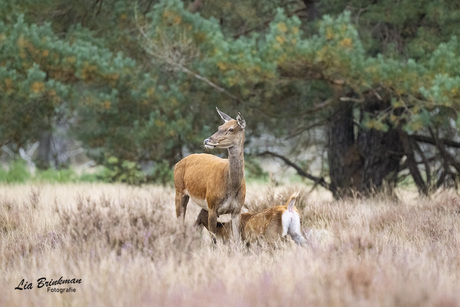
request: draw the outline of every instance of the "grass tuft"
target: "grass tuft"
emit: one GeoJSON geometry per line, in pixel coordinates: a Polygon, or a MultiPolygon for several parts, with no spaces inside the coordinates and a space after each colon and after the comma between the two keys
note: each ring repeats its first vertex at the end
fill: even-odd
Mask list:
{"type": "Polygon", "coordinates": [[[301,186],[282,187],[248,186],[246,209],[258,211],[270,206],[283,204],[293,192],[300,191],[301,198],[297,206],[302,217],[302,227],[309,243],[307,248],[301,248],[289,240],[280,243],[274,248],[264,244],[247,247],[238,242],[213,244],[208,233],[191,227],[199,210],[198,206],[189,203],[185,224],[175,218],[174,190],[168,187],[95,184],[40,184],[36,185],[9,185],[0,187],[0,306],[44,305],[141,306],[199,306],[216,304],[225,306],[460,306],[460,197],[452,191],[442,191],[430,198],[419,198],[408,192],[398,191],[399,200],[382,197],[336,201],[324,193],[312,192],[301,186]],[[82,278],[82,284],[75,285],[76,293],[55,294],[37,287],[37,278],[57,279],[61,278],[82,278]],[[33,290],[13,290],[22,279],[33,283],[33,290]]]}

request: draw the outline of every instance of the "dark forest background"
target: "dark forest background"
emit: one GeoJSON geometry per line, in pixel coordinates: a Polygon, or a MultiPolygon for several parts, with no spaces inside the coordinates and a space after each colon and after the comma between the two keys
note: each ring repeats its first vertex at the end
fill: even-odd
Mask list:
{"type": "Polygon", "coordinates": [[[453,1],[366,1],[362,0],[246,1],[197,0],[193,1],[59,0],[10,0],[0,2],[0,154],[5,164],[21,158],[40,169],[68,168],[74,154],[83,153],[97,164],[109,169],[110,180],[134,183],[168,181],[173,165],[188,153],[202,151],[202,141],[215,131],[220,119],[215,111],[216,106],[233,117],[240,111],[247,123],[246,140],[247,165],[256,172],[258,158],[273,157],[292,167],[306,180],[331,191],[335,197],[391,193],[400,182],[410,179],[425,196],[443,187],[458,188],[460,167],[460,140],[458,130],[460,123],[460,3],[453,1]],[[274,140],[277,146],[261,146],[260,138],[274,140]],[[302,159],[306,153],[313,153],[316,159],[302,159]]]}

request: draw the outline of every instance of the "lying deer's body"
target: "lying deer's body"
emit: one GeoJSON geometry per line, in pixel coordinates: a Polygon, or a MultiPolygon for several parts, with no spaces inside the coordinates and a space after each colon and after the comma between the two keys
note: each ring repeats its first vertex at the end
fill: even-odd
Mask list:
{"type": "Polygon", "coordinates": [[[245,122],[239,114],[236,120],[217,110],[224,122],[216,133],[204,141],[204,145],[208,148],[226,148],[228,152],[228,159],[222,159],[216,156],[208,154],[193,154],[184,158],[175,165],[174,172],[174,180],[176,192],[175,200],[176,214],[178,218],[182,216],[185,220],[186,207],[190,198],[208,214],[208,230],[215,234],[217,230],[217,217],[222,214],[231,214],[234,233],[238,233],[240,212],[245,199],[246,189],[244,175],[244,136],[245,122]]]}
{"type": "MultiPolygon", "coordinates": [[[[288,235],[298,244],[304,246],[307,241],[301,233],[300,218],[298,211],[295,207],[295,202],[298,195],[292,195],[286,204],[282,206],[276,206],[269,208],[257,213],[245,213],[241,214],[241,223],[239,230],[243,238],[246,242],[251,243],[263,239],[270,243],[274,243],[288,235]]],[[[225,240],[229,239],[231,228],[231,222],[226,223],[218,223],[216,235],[225,240]]],[[[197,219],[196,224],[205,226],[208,230],[207,217],[207,212],[202,210],[197,219]]]]}

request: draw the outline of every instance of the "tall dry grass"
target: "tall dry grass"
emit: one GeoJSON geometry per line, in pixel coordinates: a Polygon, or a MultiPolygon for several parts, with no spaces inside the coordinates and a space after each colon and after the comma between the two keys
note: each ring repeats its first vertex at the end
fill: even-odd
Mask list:
{"type": "Polygon", "coordinates": [[[78,185],[0,186],[0,306],[207,306],[211,305],[230,306],[460,306],[460,197],[452,191],[445,191],[423,200],[408,192],[401,192],[397,202],[383,197],[369,200],[334,201],[325,193],[309,194],[302,186],[273,188],[258,186],[248,186],[247,207],[252,211],[283,203],[294,190],[301,190],[301,197],[298,206],[309,243],[308,248],[301,248],[289,241],[280,243],[279,247],[257,246],[246,247],[234,242],[226,245],[220,242],[214,246],[205,230],[198,232],[191,227],[198,210],[197,205],[189,204],[185,226],[178,222],[175,217],[173,189],[149,186],[137,188],[120,185],[78,185]],[[61,277],[81,279],[81,284],[70,285],[77,291],[73,293],[48,293],[46,287],[37,288],[37,279],[43,277],[56,280],[61,277]],[[32,290],[15,290],[22,279],[32,283],[32,290]]]}

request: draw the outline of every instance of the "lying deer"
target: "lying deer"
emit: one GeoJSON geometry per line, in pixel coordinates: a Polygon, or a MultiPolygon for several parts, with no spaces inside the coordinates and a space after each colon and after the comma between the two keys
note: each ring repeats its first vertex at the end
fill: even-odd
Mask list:
{"type": "Polygon", "coordinates": [[[245,129],[246,123],[239,113],[235,120],[217,108],[218,113],[224,122],[212,136],[204,140],[204,146],[209,149],[224,148],[228,150],[228,159],[224,159],[208,154],[193,154],[184,158],[175,165],[174,172],[174,181],[176,192],[175,198],[176,216],[184,219],[189,198],[206,211],[208,230],[215,234],[217,230],[217,217],[222,214],[231,214],[233,233],[237,233],[240,221],[240,212],[245,199],[246,189],[244,174],[244,151],[245,129]]]}
{"type": "MultiPolygon", "coordinates": [[[[285,205],[272,207],[257,213],[241,213],[241,224],[238,231],[246,242],[251,243],[260,239],[265,239],[268,243],[273,243],[283,238],[288,234],[296,243],[302,246],[306,246],[306,238],[301,234],[300,221],[300,217],[298,211],[295,207],[295,203],[298,197],[298,193],[292,195],[285,205]]],[[[232,231],[232,222],[222,223],[218,221],[216,235],[224,240],[228,240],[232,231]]],[[[205,226],[209,231],[208,222],[208,212],[202,209],[194,225],[205,226]]]]}

